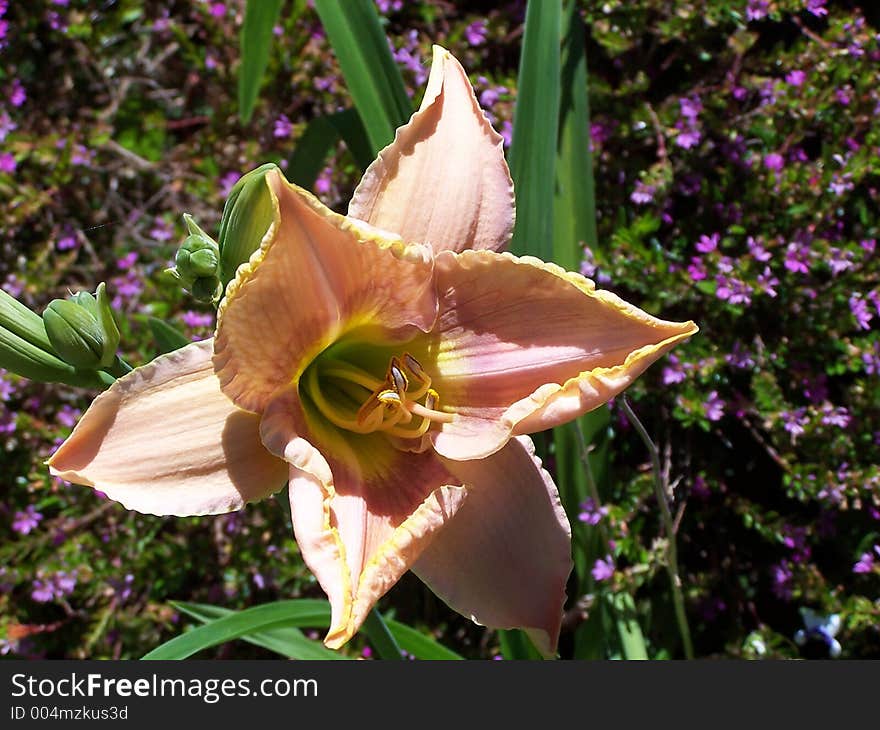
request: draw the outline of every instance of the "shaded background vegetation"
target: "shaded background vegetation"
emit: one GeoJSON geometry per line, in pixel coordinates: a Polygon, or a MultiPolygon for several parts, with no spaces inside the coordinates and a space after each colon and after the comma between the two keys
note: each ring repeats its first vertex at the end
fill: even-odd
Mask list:
{"type": "MultiPolygon", "coordinates": [[[[880,472],[880,292],[877,209],[880,184],[880,19],[873,3],[808,0],[631,1],[581,2],[587,35],[593,149],[599,237],[585,243],[583,273],[654,314],[699,322],[702,333],[651,369],[629,395],[660,449],[672,488],[682,583],[698,656],[828,656],[827,642],[795,643],[804,608],[839,617],[843,657],[880,655],[880,472]]],[[[238,176],[263,162],[289,160],[309,120],[351,104],[317,17],[306,2],[284,5],[265,83],[251,123],[238,122],[235,83],[243,2],[50,1],[0,4],[0,286],[39,312],[54,297],[105,281],[114,297],[129,362],[145,362],[157,352],[145,319],[159,316],[199,340],[210,335],[214,311],[189,299],[164,272],[185,234],[181,214],[191,211],[205,229],[215,233],[225,195],[238,176]]],[[[284,510],[274,499],[228,516],[197,519],[157,518],[130,513],[92,491],[49,478],[42,463],[89,403],[91,394],[1,375],[0,392],[0,652],[23,657],[138,657],[188,623],[166,603],[173,598],[234,607],[322,593],[300,559],[284,510]]],[[[570,599],[561,645],[562,656],[618,656],[622,649],[598,607],[609,597],[632,595],[650,657],[681,656],[663,565],[663,546],[645,449],[617,405],[610,404],[612,472],[597,503],[567,504],[579,551],[600,529],[611,546],[570,599]]],[[[445,45],[462,61],[495,127],[510,140],[525,3],[377,2],[413,101],[422,93],[433,41],[445,45]]],[[[468,657],[497,655],[499,638],[453,613],[408,575],[380,605],[468,657]]],[[[341,142],[312,186],[327,204],[343,211],[361,171],[341,142]]],[[[215,649],[215,656],[270,656],[243,643],[215,649]]],[[[366,646],[358,639],[345,651],[356,657],[366,646]]]]}

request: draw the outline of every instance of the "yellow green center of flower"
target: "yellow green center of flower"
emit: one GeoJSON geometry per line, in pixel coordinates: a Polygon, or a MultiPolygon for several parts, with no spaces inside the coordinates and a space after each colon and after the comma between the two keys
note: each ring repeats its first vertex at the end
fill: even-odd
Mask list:
{"type": "Polygon", "coordinates": [[[425,435],[433,423],[451,422],[453,415],[438,410],[439,395],[431,386],[431,379],[418,361],[407,352],[400,356],[391,357],[383,380],[343,359],[320,357],[305,373],[301,384],[303,389],[322,416],[339,428],[362,434],[381,432],[400,438],[417,439],[425,435]]]}

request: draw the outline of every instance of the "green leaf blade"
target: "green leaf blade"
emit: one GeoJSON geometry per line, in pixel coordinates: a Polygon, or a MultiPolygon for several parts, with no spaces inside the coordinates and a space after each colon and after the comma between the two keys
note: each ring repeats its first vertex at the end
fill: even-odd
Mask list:
{"type": "Polygon", "coordinates": [[[371,144],[374,155],[393,140],[395,129],[406,123],[413,111],[399,70],[393,58],[373,0],[315,0],[314,5],[337,57],[342,72],[371,144]]]}
{"type": "Polygon", "coordinates": [[[517,255],[530,254],[549,261],[553,254],[553,213],[560,91],[561,0],[530,0],[527,7],[525,32],[521,57],[510,160],[517,201],[517,216],[511,249],[517,255]]]}
{"type": "Polygon", "coordinates": [[[268,62],[273,39],[273,29],[278,20],[283,0],[248,0],[245,11],[245,16],[240,36],[241,63],[238,76],[238,97],[240,121],[246,125],[252,116],[261,84],[268,62]]]}

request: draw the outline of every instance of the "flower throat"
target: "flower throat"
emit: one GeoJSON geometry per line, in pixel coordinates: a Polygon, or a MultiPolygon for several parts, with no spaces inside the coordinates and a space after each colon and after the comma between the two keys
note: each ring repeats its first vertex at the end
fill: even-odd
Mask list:
{"type": "Polygon", "coordinates": [[[434,423],[449,423],[453,415],[437,410],[440,395],[431,387],[431,380],[418,361],[407,352],[399,357],[391,356],[383,381],[345,360],[325,357],[317,360],[304,374],[301,386],[323,417],[338,427],[356,433],[366,434],[380,432],[403,439],[422,439],[434,423]]]}

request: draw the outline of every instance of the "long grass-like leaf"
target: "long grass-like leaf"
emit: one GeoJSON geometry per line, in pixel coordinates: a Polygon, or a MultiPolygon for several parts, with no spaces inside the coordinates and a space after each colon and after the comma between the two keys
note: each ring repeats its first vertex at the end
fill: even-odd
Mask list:
{"type": "MultiPolygon", "coordinates": [[[[270,650],[288,658],[301,660],[320,659],[336,660],[349,658],[340,653],[326,648],[320,642],[309,639],[297,628],[289,625],[256,631],[238,637],[247,642],[270,650]]],[[[181,612],[204,623],[235,614],[233,610],[207,604],[180,602],[171,602],[172,606],[181,612]]]]}
{"type": "Polygon", "coordinates": [[[240,36],[240,48],[241,62],[238,74],[238,92],[239,114],[241,121],[246,124],[251,118],[268,61],[273,39],[273,29],[278,20],[283,0],[248,0],[245,11],[245,16],[240,36]]]}
{"type": "Polygon", "coordinates": [[[338,140],[342,139],[351,153],[357,165],[363,170],[369,165],[373,158],[372,150],[361,120],[356,111],[351,108],[311,120],[297,142],[295,149],[289,160],[286,175],[294,182],[303,187],[312,188],[316,180],[338,140]]]}
{"type": "MultiPolygon", "coordinates": [[[[325,601],[306,599],[282,601],[237,611],[211,605],[186,602],[172,602],[173,607],[205,624],[167,642],[142,658],[147,659],[183,659],[203,649],[238,638],[274,651],[289,658],[304,659],[343,659],[348,658],[304,636],[298,627],[324,628],[330,624],[329,605],[325,601]]],[[[402,650],[420,660],[462,660],[461,656],[413,628],[396,621],[385,619],[386,626],[402,650]]],[[[373,644],[374,640],[364,627],[364,631],[373,644]]]]}
{"type": "Polygon", "coordinates": [[[527,7],[525,30],[519,72],[510,162],[516,193],[517,215],[511,250],[517,254],[531,254],[550,261],[553,253],[553,202],[558,132],[558,114],[560,99],[560,60],[561,0],[530,0],[527,7]]]}
{"type": "Polygon", "coordinates": [[[253,633],[273,628],[288,627],[319,627],[328,625],[330,618],[329,604],[325,601],[305,599],[293,599],[252,607],[214,620],[176,637],[149,652],[142,659],[149,660],[167,660],[184,659],[204,649],[253,633]]]}
{"type": "Polygon", "coordinates": [[[393,58],[374,3],[370,0],[315,0],[314,4],[337,58],[350,93],[366,130],[374,155],[393,140],[395,129],[407,121],[413,110],[398,68],[393,58]]]}
{"type": "Polygon", "coordinates": [[[159,355],[171,352],[181,348],[192,342],[182,333],[171,325],[164,321],[155,317],[150,317],[147,321],[156,343],[159,355]]]}

